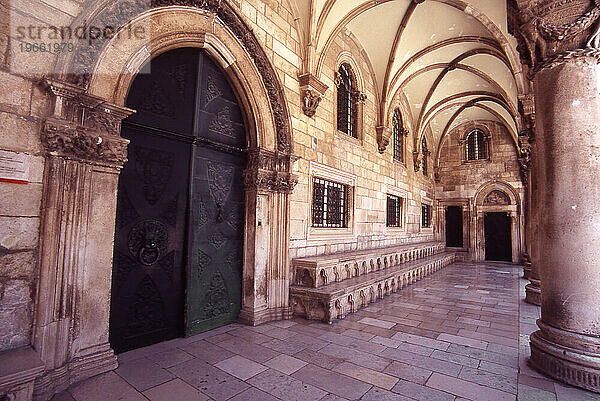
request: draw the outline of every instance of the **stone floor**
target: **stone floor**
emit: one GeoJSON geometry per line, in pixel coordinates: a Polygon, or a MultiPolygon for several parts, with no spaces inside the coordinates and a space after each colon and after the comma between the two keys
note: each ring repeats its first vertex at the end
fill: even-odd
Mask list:
{"type": "Polygon", "coordinates": [[[120,367],[115,371],[89,379],[56,396],[53,401],[175,401],[218,400],[252,401],[289,400],[336,400],[351,399],[374,400],[548,400],[567,401],[600,400],[600,396],[558,383],[536,373],[527,364],[529,334],[536,329],[535,323],[541,309],[523,302],[526,280],[519,277],[523,269],[510,265],[456,263],[332,325],[301,319],[271,323],[254,328],[233,324],[192,337],[174,340],[119,355],[120,367]]]}

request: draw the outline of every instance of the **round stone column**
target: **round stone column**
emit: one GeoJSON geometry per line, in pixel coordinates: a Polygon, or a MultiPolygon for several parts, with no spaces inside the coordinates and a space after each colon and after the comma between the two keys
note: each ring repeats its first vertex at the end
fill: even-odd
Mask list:
{"type": "Polygon", "coordinates": [[[600,100],[595,59],[579,58],[536,73],[534,85],[537,127],[534,159],[539,171],[535,175],[538,180],[539,268],[541,283],[542,318],[538,320],[539,330],[532,334],[530,364],[539,371],[558,380],[600,393],[600,184],[600,100]]]}
{"type": "Polygon", "coordinates": [[[528,205],[529,209],[528,224],[528,248],[530,259],[530,264],[527,278],[530,282],[525,286],[526,294],[525,301],[535,305],[541,305],[541,294],[539,270],[540,262],[540,236],[538,235],[539,229],[540,214],[539,201],[539,182],[540,176],[535,174],[540,171],[539,166],[541,155],[536,154],[536,148],[539,148],[539,144],[533,144],[533,154],[529,185],[529,194],[528,205]]]}

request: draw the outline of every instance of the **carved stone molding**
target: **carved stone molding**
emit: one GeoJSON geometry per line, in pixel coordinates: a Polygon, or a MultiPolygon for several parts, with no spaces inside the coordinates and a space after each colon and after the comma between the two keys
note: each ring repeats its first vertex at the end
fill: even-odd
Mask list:
{"type": "Polygon", "coordinates": [[[76,124],[53,118],[48,118],[44,123],[42,133],[42,141],[46,150],[50,154],[78,160],[84,162],[88,162],[118,167],[122,166],[127,159],[127,145],[130,140],[103,134],[97,130],[87,128],[76,124]]]}
{"type": "MultiPolygon", "coordinates": [[[[150,4],[152,8],[178,5],[198,8],[215,15],[238,39],[253,60],[263,80],[273,113],[276,128],[277,140],[277,151],[291,154],[293,149],[289,120],[289,115],[282,85],[265,52],[253,32],[226,1],[222,0],[152,0],[150,4]]],[[[70,82],[76,86],[86,88],[90,81],[93,69],[108,39],[100,38],[89,43],[84,39],[80,41],[75,50],[75,56],[70,70],[76,73],[68,75],[70,82]]],[[[148,6],[147,2],[132,0],[122,0],[109,3],[95,15],[93,19],[87,22],[91,26],[97,21],[110,21],[113,26],[124,26],[138,15],[146,11],[148,6]]],[[[96,26],[106,25],[101,23],[96,26]]]]}
{"type": "Polygon", "coordinates": [[[516,0],[508,0],[508,14],[509,30],[517,39],[519,52],[523,61],[530,69],[530,80],[538,72],[546,68],[550,68],[576,58],[591,57],[600,60],[600,24],[596,23],[600,15],[600,0],[532,0],[528,1],[516,0]]]}
{"type": "Polygon", "coordinates": [[[248,162],[247,168],[244,172],[244,184],[246,189],[255,190],[263,190],[273,192],[291,193],[298,182],[297,176],[291,173],[291,169],[293,162],[298,159],[292,155],[284,154],[256,148],[249,151],[248,162]]]}
{"type": "Polygon", "coordinates": [[[303,112],[309,117],[313,117],[323,96],[328,88],[328,86],[322,82],[316,77],[310,73],[299,75],[299,80],[303,112]]]}
{"type": "Polygon", "coordinates": [[[440,169],[438,166],[434,166],[434,179],[436,183],[440,183],[441,182],[440,169]]]}

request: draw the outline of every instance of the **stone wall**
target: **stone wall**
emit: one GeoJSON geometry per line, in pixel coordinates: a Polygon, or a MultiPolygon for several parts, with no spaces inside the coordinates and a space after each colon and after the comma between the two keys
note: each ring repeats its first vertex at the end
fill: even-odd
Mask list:
{"type": "MultiPolygon", "coordinates": [[[[415,172],[412,159],[413,143],[412,132],[405,138],[405,164],[393,161],[391,145],[382,155],[378,151],[376,134],[377,116],[377,92],[368,59],[364,55],[364,50],[350,32],[342,31],[336,38],[327,55],[319,79],[329,86],[313,118],[309,118],[299,112],[293,112],[295,152],[301,158],[297,163],[298,184],[291,198],[291,258],[363,248],[384,246],[434,238],[434,228],[421,229],[421,203],[423,199],[434,200],[433,176],[431,167],[428,178],[424,177],[422,171],[415,172]],[[311,204],[311,163],[317,163],[331,167],[338,172],[352,175],[355,183],[353,201],[353,229],[313,229],[310,222],[311,204]],[[367,95],[363,108],[362,138],[356,139],[337,131],[335,116],[336,100],[334,77],[342,60],[338,57],[342,53],[353,60],[364,86],[359,89],[367,95]],[[393,187],[405,200],[406,214],[403,227],[399,229],[386,227],[386,195],[393,187]]],[[[409,117],[405,115],[405,122],[410,129],[411,123],[409,117]]],[[[428,137],[429,144],[434,142],[428,137]]]]}
{"type": "MultiPolygon", "coordinates": [[[[0,55],[0,84],[3,94],[0,98],[0,149],[3,157],[16,157],[24,160],[28,169],[27,184],[0,182],[0,323],[0,351],[30,344],[39,243],[40,215],[44,159],[41,155],[40,122],[47,111],[46,100],[33,77],[15,75],[9,72],[7,53],[5,47],[0,55]]],[[[6,44],[5,24],[2,24],[1,43],[6,44]]]]}
{"type": "Polygon", "coordinates": [[[512,205],[496,210],[509,212],[514,222],[512,235],[513,247],[513,260],[518,261],[520,257],[517,253],[522,249],[523,231],[521,215],[523,208],[523,186],[521,180],[516,145],[505,127],[497,122],[489,121],[466,122],[453,129],[445,138],[439,156],[438,175],[439,179],[436,185],[436,196],[440,206],[438,213],[440,217],[438,221],[441,237],[445,239],[445,226],[444,207],[450,205],[463,205],[463,226],[465,254],[459,254],[459,258],[470,260],[482,260],[485,256],[484,248],[485,242],[483,230],[483,216],[485,212],[481,206],[477,206],[477,200],[483,199],[491,189],[498,188],[504,191],[512,191],[511,199],[515,199],[512,205]],[[466,135],[476,127],[482,129],[489,137],[488,147],[489,159],[466,161],[465,143],[466,135]]]}
{"type": "Polygon", "coordinates": [[[519,166],[516,147],[508,132],[504,126],[496,122],[488,121],[481,121],[476,124],[471,122],[460,125],[451,131],[445,139],[440,153],[439,168],[439,183],[436,183],[436,195],[439,200],[454,198],[472,199],[479,188],[487,182],[496,180],[505,182],[516,188],[522,188],[519,172],[519,166]],[[490,144],[490,160],[465,161],[464,150],[464,137],[476,126],[481,127],[491,135],[490,144]]]}

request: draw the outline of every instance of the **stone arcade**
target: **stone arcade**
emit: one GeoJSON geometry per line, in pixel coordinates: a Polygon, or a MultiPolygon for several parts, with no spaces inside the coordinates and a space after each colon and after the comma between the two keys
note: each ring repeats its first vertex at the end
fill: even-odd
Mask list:
{"type": "MultiPolygon", "coordinates": [[[[0,377],[0,400],[50,400],[54,395],[120,366],[120,353],[171,340],[176,341],[232,324],[286,329],[296,322],[335,328],[365,311],[371,320],[375,310],[393,320],[382,323],[379,346],[392,347],[398,337],[432,349],[442,342],[478,347],[487,337],[464,339],[459,334],[496,336],[493,332],[481,334],[475,326],[489,311],[448,322],[455,334],[420,326],[395,335],[389,328],[407,323],[386,313],[386,305],[398,309],[400,293],[423,291],[442,276],[453,282],[460,274],[441,275],[447,269],[495,262],[491,275],[509,274],[514,265],[523,266],[527,302],[541,306],[541,316],[531,337],[529,365],[542,375],[534,380],[553,380],[600,393],[600,246],[597,178],[600,171],[600,88],[597,74],[600,57],[600,2],[596,0],[129,0],[78,1],[0,0],[2,23],[0,33],[0,377]],[[432,340],[423,344],[411,330],[432,340]]],[[[338,365],[332,370],[355,379],[357,374],[338,365]]],[[[424,385],[441,389],[435,372],[424,385]]]]}

